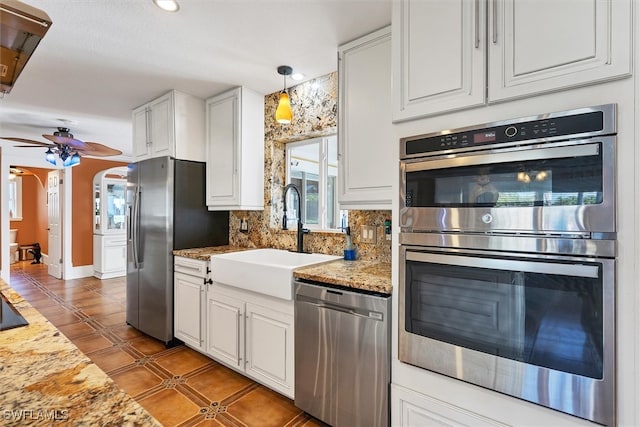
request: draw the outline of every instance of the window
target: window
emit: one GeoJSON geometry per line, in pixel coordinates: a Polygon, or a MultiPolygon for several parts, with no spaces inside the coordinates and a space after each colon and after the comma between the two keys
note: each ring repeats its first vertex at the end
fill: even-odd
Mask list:
{"type": "Polygon", "coordinates": [[[339,210],[337,198],[338,187],[337,182],[337,139],[335,135],[286,144],[287,168],[287,182],[295,185],[301,193],[301,213],[297,212],[298,203],[296,199],[295,192],[291,191],[287,194],[287,211],[288,225],[291,229],[296,227],[298,215],[301,215],[303,226],[312,229],[325,229],[332,230],[340,228],[347,224],[347,212],[339,210]]]}
{"type": "Polygon", "coordinates": [[[10,220],[22,220],[22,177],[10,174],[9,185],[9,189],[8,193],[9,199],[8,203],[9,205],[9,214],[10,220]]]}

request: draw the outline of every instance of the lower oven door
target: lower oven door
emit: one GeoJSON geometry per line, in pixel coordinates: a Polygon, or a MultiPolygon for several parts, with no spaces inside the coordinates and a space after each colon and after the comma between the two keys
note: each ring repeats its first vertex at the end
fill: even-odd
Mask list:
{"type": "Polygon", "coordinates": [[[602,424],[613,425],[615,420],[614,353],[614,259],[606,259],[540,255],[509,254],[486,251],[433,250],[417,247],[402,247],[401,254],[403,265],[401,269],[399,315],[399,357],[401,361],[520,398],[602,424]]]}

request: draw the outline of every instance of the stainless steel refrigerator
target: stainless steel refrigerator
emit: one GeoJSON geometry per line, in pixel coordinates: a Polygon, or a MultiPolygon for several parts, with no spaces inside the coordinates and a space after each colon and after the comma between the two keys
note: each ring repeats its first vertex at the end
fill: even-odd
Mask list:
{"type": "Polygon", "coordinates": [[[222,245],[228,244],[229,228],[229,211],[208,211],[205,201],[205,163],[180,160],[168,157],[150,159],[129,165],[127,189],[127,269],[126,320],[129,325],[170,345],[173,339],[173,250],[180,249],[222,245]]]}

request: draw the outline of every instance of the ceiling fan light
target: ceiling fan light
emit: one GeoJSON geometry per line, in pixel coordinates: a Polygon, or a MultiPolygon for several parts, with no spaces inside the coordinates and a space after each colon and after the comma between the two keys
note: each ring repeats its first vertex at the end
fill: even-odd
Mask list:
{"type": "Polygon", "coordinates": [[[80,155],[77,153],[76,153],[72,156],[71,161],[71,165],[69,166],[74,166],[79,164],[80,162],[80,155]]]}
{"type": "Polygon", "coordinates": [[[73,155],[72,153],[66,150],[61,153],[60,152],[60,156],[63,161],[63,166],[65,167],[74,166],[80,163],[80,157],[78,153],[76,151],[73,155]]]}
{"type": "Polygon", "coordinates": [[[288,94],[285,91],[281,92],[278,107],[277,107],[275,116],[277,122],[283,124],[287,124],[291,123],[293,116],[291,108],[290,101],[288,94]]]}
{"type": "Polygon", "coordinates": [[[46,151],[45,156],[45,160],[51,164],[55,166],[57,164],[56,160],[55,155],[51,149],[50,148],[46,151]]]}

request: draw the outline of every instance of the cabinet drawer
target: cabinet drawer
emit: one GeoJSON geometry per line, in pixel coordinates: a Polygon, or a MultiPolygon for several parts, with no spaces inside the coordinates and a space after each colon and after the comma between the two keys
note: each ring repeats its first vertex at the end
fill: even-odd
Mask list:
{"type": "Polygon", "coordinates": [[[104,247],[105,246],[126,246],[126,235],[122,234],[124,235],[114,236],[105,236],[103,240],[104,247]]]}
{"type": "Polygon", "coordinates": [[[208,261],[194,259],[190,258],[182,257],[174,257],[174,271],[194,276],[202,277],[206,277],[208,274],[208,261]]]}

